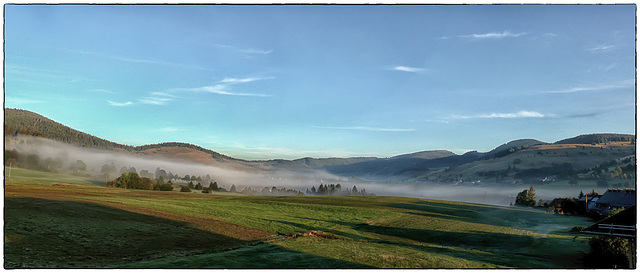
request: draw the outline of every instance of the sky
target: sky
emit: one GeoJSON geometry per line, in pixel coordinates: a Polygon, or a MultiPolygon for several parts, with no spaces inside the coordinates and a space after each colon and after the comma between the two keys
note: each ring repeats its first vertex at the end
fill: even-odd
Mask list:
{"type": "Polygon", "coordinates": [[[474,150],[485,152],[515,139],[533,139],[552,142],[584,134],[601,133],[635,134],[636,101],[635,46],[636,7],[632,5],[337,5],[5,5],[4,54],[4,107],[29,110],[86,133],[123,144],[140,145],[167,142],[187,142],[241,159],[292,159],[310,157],[390,156],[428,150],[448,150],[458,154],[474,150]]]}

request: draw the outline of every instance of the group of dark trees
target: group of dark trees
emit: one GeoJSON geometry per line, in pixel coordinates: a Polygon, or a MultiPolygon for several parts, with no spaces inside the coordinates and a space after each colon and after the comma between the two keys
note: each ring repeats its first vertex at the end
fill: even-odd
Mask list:
{"type": "Polygon", "coordinates": [[[167,182],[155,180],[151,179],[147,177],[141,177],[138,173],[134,172],[126,172],[119,177],[112,181],[108,181],[106,185],[109,187],[116,187],[128,189],[152,190],[167,191],[173,191],[173,185],[171,181],[167,182]]]}
{"type": "Polygon", "coordinates": [[[616,160],[612,160],[607,162],[604,162],[592,168],[586,169],[585,171],[590,172],[590,177],[594,179],[612,179],[616,178],[627,179],[634,179],[636,176],[636,170],[635,157],[630,157],[620,162],[616,160]]]}
{"type": "Polygon", "coordinates": [[[313,185],[311,189],[306,189],[306,195],[338,195],[353,196],[358,195],[362,196],[373,195],[366,192],[364,188],[359,191],[355,185],[350,189],[343,189],[341,184],[323,184],[321,183],[317,189],[313,185]]]}

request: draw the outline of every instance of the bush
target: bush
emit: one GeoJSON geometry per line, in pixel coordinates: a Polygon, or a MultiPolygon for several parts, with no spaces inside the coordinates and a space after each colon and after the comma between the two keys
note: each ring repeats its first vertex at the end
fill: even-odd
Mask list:
{"type": "Polygon", "coordinates": [[[169,183],[160,183],[162,184],[157,184],[154,188],[154,190],[165,191],[173,191],[173,186],[169,183]]]}
{"type": "Polygon", "coordinates": [[[627,256],[631,247],[628,239],[616,237],[606,237],[594,236],[589,240],[590,252],[584,256],[584,263],[587,268],[610,269],[629,268],[629,262],[631,257],[627,256]]]}
{"type": "Polygon", "coordinates": [[[182,186],[180,192],[191,192],[191,189],[187,186],[182,186]]]}

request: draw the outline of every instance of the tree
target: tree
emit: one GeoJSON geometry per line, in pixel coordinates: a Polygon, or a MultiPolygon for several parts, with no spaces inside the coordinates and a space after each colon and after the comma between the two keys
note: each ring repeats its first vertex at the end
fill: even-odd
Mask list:
{"type": "Polygon", "coordinates": [[[189,188],[191,189],[195,188],[195,186],[193,182],[189,182],[188,185],[189,188]]]}
{"type": "Polygon", "coordinates": [[[214,181],[210,183],[209,188],[213,190],[214,191],[218,191],[219,188],[217,183],[218,182],[214,181]]]}
{"type": "Polygon", "coordinates": [[[150,188],[148,188],[148,182],[142,183],[142,179],[141,178],[137,173],[133,172],[128,172],[123,174],[118,178],[116,180],[117,186],[127,189],[154,189],[152,183],[150,188]]]}
{"type": "Polygon", "coordinates": [[[532,185],[529,190],[525,190],[521,192],[517,195],[515,203],[516,205],[527,206],[535,206],[536,203],[535,198],[535,191],[532,185]]]}
{"type": "Polygon", "coordinates": [[[237,192],[236,188],[237,187],[233,184],[230,189],[230,192],[235,193],[237,192]]]}
{"type": "Polygon", "coordinates": [[[316,190],[315,186],[312,186],[311,190],[311,194],[315,195],[317,193],[316,190]]]}
{"type": "Polygon", "coordinates": [[[195,185],[195,189],[198,190],[202,190],[203,189],[203,185],[202,187],[201,183],[199,183],[195,185]]]}
{"type": "Polygon", "coordinates": [[[162,177],[163,178],[167,177],[167,174],[165,170],[161,169],[158,167],[157,167],[154,174],[155,174],[155,177],[158,178],[162,177]]]}

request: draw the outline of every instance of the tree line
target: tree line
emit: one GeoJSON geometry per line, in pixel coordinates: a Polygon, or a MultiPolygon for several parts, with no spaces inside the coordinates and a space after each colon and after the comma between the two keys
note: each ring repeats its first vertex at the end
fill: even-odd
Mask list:
{"type": "Polygon", "coordinates": [[[363,188],[359,191],[355,184],[351,189],[347,188],[348,189],[343,189],[340,183],[336,184],[323,184],[321,183],[317,189],[313,185],[311,189],[306,189],[306,195],[324,195],[322,196],[331,195],[356,196],[362,196],[373,195],[366,192],[366,189],[363,188]]]}

